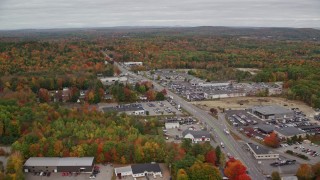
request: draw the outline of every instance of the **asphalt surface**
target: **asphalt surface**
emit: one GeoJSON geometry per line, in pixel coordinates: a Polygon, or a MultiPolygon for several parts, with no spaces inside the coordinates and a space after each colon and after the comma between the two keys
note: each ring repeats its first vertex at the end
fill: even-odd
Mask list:
{"type": "MultiPolygon", "coordinates": [[[[218,143],[223,142],[225,148],[221,149],[226,153],[230,153],[234,157],[242,161],[247,168],[249,174],[253,180],[261,180],[266,176],[262,174],[262,172],[253,161],[252,157],[249,157],[243,148],[241,148],[242,145],[234,139],[231,135],[227,135],[224,130],[227,126],[223,121],[215,119],[205,111],[189,103],[182,98],[177,95],[173,93],[167,89],[167,94],[173,97],[174,101],[193,116],[199,120],[205,123],[208,127],[214,129],[215,139],[218,143]]],[[[160,90],[165,89],[156,82],[131,72],[123,67],[119,63],[115,62],[115,65],[119,68],[121,72],[126,73],[131,76],[139,80],[152,81],[155,89],[160,90]]]]}

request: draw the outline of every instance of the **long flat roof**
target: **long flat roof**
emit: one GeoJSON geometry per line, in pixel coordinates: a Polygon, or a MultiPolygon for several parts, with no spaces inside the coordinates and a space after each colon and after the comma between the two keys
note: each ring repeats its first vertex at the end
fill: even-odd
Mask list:
{"type": "Polygon", "coordinates": [[[254,153],[258,155],[265,154],[270,154],[270,151],[269,150],[265,148],[252,143],[247,143],[247,144],[250,148],[253,152],[254,150],[254,153]]]}
{"type": "Polygon", "coordinates": [[[138,174],[148,172],[161,172],[161,170],[159,164],[145,163],[147,164],[137,164],[131,165],[132,170],[133,174],[138,174]]]}
{"type": "Polygon", "coordinates": [[[281,128],[275,128],[274,130],[283,135],[288,136],[292,136],[301,134],[305,133],[305,132],[295,127],[285,127],[281,128]]]}
{"type": "Polygon", "coordinates": [[[280,106],[276,105],[271,105],[273,106],[269,105],[271,106],[255,106],[251,108],[253,109],[251,110],[256,111],[260,113],[265,115],[282,114],[288,113],[292,113],[294,112],[290,110],[280,106]]]}
{"type": "Polygon", "coordinates": [[[25,162],[24,166],[92,166],[94,159],[94,157],[61,157],[63,158],[57,157],[31,157],[25,162]]]}

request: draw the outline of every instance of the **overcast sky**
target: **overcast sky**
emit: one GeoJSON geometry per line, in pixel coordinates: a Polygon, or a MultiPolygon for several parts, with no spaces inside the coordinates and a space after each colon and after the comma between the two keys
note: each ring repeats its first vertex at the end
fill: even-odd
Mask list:
{"type": "Polygon", "coordinates": [[[0,0],[0,29],[52,28],[67,28],[90,27],[138,26],[248,26],[271,27],[320,27],[320,0],[0,0]]]}

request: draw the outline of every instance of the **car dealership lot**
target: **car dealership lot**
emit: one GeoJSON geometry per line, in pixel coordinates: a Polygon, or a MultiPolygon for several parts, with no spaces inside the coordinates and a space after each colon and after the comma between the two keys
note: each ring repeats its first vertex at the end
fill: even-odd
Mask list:
{"type": "Polygon", "coordinates": [[[307,143],[302,143],[298,145],[294,144],[295,145],[288,145],[280,148],[281,151],[286,152],[288,150],[290,150],[296,153],[302,154],[306,156],[310,159],[310,163],[313,164],[314,164],[320,161],[320,146],[315,144],[307,143]]]}

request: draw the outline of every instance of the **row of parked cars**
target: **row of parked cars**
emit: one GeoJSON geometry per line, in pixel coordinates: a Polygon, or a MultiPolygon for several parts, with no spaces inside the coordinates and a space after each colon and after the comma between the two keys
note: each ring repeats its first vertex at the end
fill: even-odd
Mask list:
{"type": "MultiPolygon", "coordinates": [[[[318,152],[314,150],[306,148],[302,146],[299,147],[297,146],[295,147],[294,148],[294,149],[298,149],[298,147],[301,151],[302,152],[303,152],[313,157],[320,156],[320,152],[318,152]]],[[[317,147],[319,146],[317,145],[313,145],[317,147]]]]}
{"type": "Polygon", "coordinates": [[[296,163],[296,160],[282,160],[282,161],[271,163],[270,165],[274,167],[282,166],[287,165],[291,165],[296,163]]]}
{"type": "Polygon", "coordinates": [[[34,175],[37,176],[45,176],[49,177],[51,174],[51,172],[35,172],[34,175]]]}

